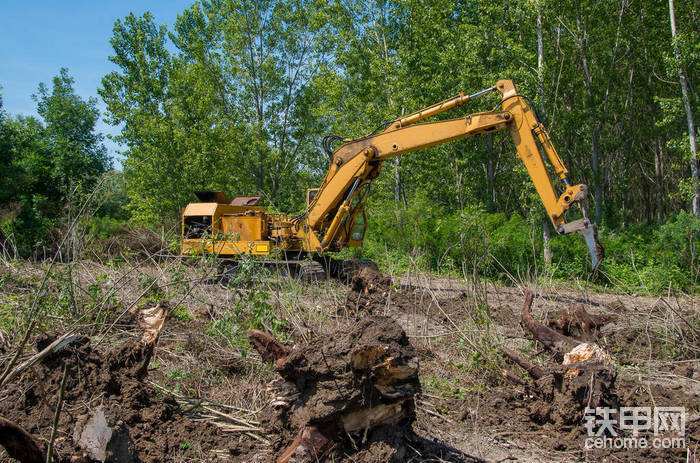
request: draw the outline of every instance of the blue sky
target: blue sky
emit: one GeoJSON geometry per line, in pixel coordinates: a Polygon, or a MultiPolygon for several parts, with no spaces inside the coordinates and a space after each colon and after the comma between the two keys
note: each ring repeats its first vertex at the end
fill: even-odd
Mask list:
{"type": "MultiPolygon", "coordinates": [[[[104,110],[104,105],[97,94],[102,76],[115,68],[107,59],[111,52],[109,41],[114,21],[132,12],[139,15],[149,10],[153,13],[157,22],[172,25],[178,13],[185,9],[194,0],[53,0],[3,0],[0,12],[0,84],[5,110],[10,114],[36,115],[36,105],[32,98],[40,82],[49,83],[62,66],[68,68],[75,81],[76,92],[84,98],[93,97],[98,98],[100,110],[104,110]]],[[[118,128],[111,127],[101,121],[97,129],[106,134],[118,132],[118,128]]],[[[116,156],[118,148],[113,142],[105,141],[111,154],[116,156]]]]}

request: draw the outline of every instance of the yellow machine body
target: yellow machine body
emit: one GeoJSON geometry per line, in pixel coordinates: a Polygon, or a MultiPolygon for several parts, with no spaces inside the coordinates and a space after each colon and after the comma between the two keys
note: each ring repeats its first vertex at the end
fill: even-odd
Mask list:
{"type": "Polygon", "coordinates": [[[233,256],[241,254],[270,255],[272,244],[268,238],[267,215],[264,208],[256,206],[236,206],[225,203],[192,203],[187,205],[182,215],[182,239],[181,252],[186,255],[209,253],[225,256],[233,256]]]}

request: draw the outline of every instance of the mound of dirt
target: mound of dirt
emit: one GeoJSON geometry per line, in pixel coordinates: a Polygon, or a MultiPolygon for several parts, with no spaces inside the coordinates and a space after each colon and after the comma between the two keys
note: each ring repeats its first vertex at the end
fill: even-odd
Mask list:
{"type": "Polygon", "coordinates": [[[385,291],[390,286],[392,282],[391,278],[384,275],[376,268],[372,266],[360,266],[353,274],[350,283],[353,291],[366,294],[385,291]]]}
{"type": "MultiPolygon", "coordinates": [[[[20,381],[7,386],[0,404],[0,415],[22,427],[38,442],[49,440],[65,365],[66,379],[64,402],[58,424],[54,450],[55,462],[85,462],[102,461],[125,462],[153,462],[174,461],[181,454],[183,445],[196,446],[205,454],[212,450],[233,450],[228,441],[215,427],[206,423],[196,423],[184,416],[177,402],[169,397],[162,397],[146,381],[146,368],[153,349],[139,340],[130,340],[103,354],[93,349],[86,337],[82,344],[70,347],[41,361],[24,374],[20,381]]],[[[50,342],[52,337],[42,336],[37,341],[37,351],[50,342]]]]}
{"type": "Polygon", "coordinates": [[[377,269],[371,266],[359,267],[353,274],[350,283],[351,290],[347,294],[344,305],[337,310],[342,314],[353,317],[361,317],[385,313],[389,303],[399,312],[411,312],[416,304],[414,294],[409,290],[398,290],[392,286],[392,281],[391,277],[384,275],[377,269]]]}
{"type": "Polygon", "coordinates": [[[352,461],[402,461],[412,434],[411,425],[415,419],[414,396],[420,392],[417,354],[401,327],[391,318],[380,316],[369,316],[349,328],[341,328],[330,336],[320,337],[305,345],[288,349],[261,332],[250,333],[253,343],[265,359],[275,360],[276,370],[283,380],[274,386],[276,398],[267,421],[273,435],[279,436],[274,444],[278,451],[277,463],[312,461],[325,457],[332,461],[342,460],[347,454],[355,454],[352,461]]]}

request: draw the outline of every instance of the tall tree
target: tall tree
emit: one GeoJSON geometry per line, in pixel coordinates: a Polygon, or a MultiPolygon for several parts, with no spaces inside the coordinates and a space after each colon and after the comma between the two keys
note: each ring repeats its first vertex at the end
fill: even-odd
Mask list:
{"type": "Polygon", "coordinates": [[[277,206],[288,210],[301,206],[304,197],[299,193],[309,182],[309,174],[317,160],[315,120],[310,116],[309,104],[315,99],[308,92],[308,83],[325,59],[322,21],[317,21],[315,2],[283,0],[256,1],[242,0],[214,0],[197,2],[179,15],[172,33],[157,24],[149,13],[140,18],[131,15],[115,24],[112,42],[115,54],[110,58],[119,68],[105,77],[100,92],[107,104],[111,122],[125,125],[120,138],[126,145],[125,175],[132,209],[138,221],[153,223],[176,217],[179,208],[192,199],[192,192],[207,189],[224,190],[232,194],[264,194],[277,206]],[[169,41],[176,47],[169,52],[169,41]]]}
{"type": "MultiPolygon", "coordinates": [[[[330,3],[307,0],[200,0],[182,12],[171,32],[156,24],[150,15],[126,18],[115,25],[113,41],[117,70],[104,78],[102,92],[113,122],[123,124],[122,139],[126,147],[125,178],[134,217],[152,224],[176,214],[197,189],[223,189],[234,195],[261,192],[286,211],[301,207],[303,189],[317,182],[328,162],[320,147],[323,134],[334,133],[347,137],[365,136],[388,120],[458,93],[486,88],[502,77],[514,80],[522,93],[534,99],[558,150],[572,171],[572,179],[590,185],[596,220],[610,226],[663,220],[683,209],[689,187],[684,104],[677,91],[678,65],[671,47],[664,47],[657,37],[668,35],[668,9],[664,2],[572,0],[535,0],[528,2],[434,0],[338,0],[330,3]]],[[[385,165],[385,174],[375,182],[373,201],[379,206],[408,204],[420,196],[450,212],[477,205],[491,212],[534,214],[537,206],[532,187],[507,135],[499,133],[435,147],[385,165]]],[[[697,30],[692,27],[676,36],[691,109],[696,106],[697,30]]],[[[676,2],[677,25],[697,23],[697,4],[676,2]]],[[[498,99],[490,95],[444,117],[497,107],[498,99]]]]}
{"type": "Polygon", "coordinates": [[[110,164],[101,136],[95,129],[99,114],[94,99],[84,100],[75,93],[73,79],[66,69],[62,69],[49,86],[41,84],[35,97],[38,111],[43,120],[32,117],[10,117],[0,114],[0,164],[2,191],[0,195],[0,210],[3,216],[0,225],[4,227],[3,233],[13,241],[22,255],[28,255],[43,245],[50,245],[49,234],[55,227],[61,225],[67,203],[72,199],[79,199],[93,187],[101,175],[108,169],[110,164]]]}
{"type": "Polygon", "coordinates": [[[77,187],[90,188],[99,176],[111,166],[103,140],[103,135],[96,131],[96,124],[100,116],[97,107],[97,99],[91,98],[86,101],[74,93],[74,80],[69,74],[67,69],[62,68],[57,76],[53,79],[51,88],[41,83],[36,96],[37,110],[45,124],[45,135],[48,149],[51,153],[52,176],[56,181],[61,193],[65,196],[77,187]]]}
{"type": "Polygon", "coordinates": [[[700,217],[700,161],[698,157],[695,125],[687,76],[682,62],[677,39],[676,21],[674,0],[669,0],[669,13],[674,55],[678,69],[678,73],[686,116],[691,157],[690,161],[691,171],[691,176],[694,192],[692,202],[692,210],[695,215],[700,217]]]}

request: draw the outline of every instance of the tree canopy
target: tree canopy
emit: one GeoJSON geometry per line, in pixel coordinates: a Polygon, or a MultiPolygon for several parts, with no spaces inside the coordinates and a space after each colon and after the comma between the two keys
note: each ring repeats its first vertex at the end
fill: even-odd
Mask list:
{"type": "MultiPolygon", "coordinates": [[[[316,184],[326,167],[319,140],[328,132],[350,137],[364,136],[385,121],[458,93],[489,87],[499,78],[512,78],[533,101],[576,180],[590,184],[595,218],[612,226],[638,222],[658,222],[689,206],[692,192],[687,131],[677,76],[678,65],[688,70],[693,107],[697,109],[699,52],[696,5],[689,1],[677,6],[681,63],[674,58],[667,6],[661,2],[622,0],[618,2],[536,0],[525,2],[377,0],[338,0],[331,2],[288,0],[199,0],[180,14],[172,30],[157,24],[150,14],[126,17],[115,24],[112,42],[117,70],[104,77],[100,93],[107,103],[109,120],[124,126],[120,139],[127,148],[124,168],[134,218],[149,224],[173,218],[197,189],[221,189],[233,194],[263,194],[276,207],[287,210],[300,207],[304,188],[316,184]]],[[[507,137],[494,135],[448,144],[405,157],[388,167],[376,190],[379,196],[405,205],[420,194],[452,210],[476,203],[491,211],[530,213],[538,208],[533,191],[507,137]]],[[[469,112],[492,108],[496,100],[467,108],[469,112]]]]}
{"type": "Polygon", "coordinates": [[[29,254],[39,246],[46,245],[49,233],[58,224],[64,207],[70,200],[78,201],[80,197],[91,190],[97,180],[111,165],[102,141],[104,137],[94,129],[100,115],[94,99],[85,101],[75,93],[73,79],[66,69],[61,69],[59,74],[52,80],[51,88],[41,83],[35,98],[40,119],[32,117],[10,117],[0,110],[0,225],[5,235],[13,237],[20,254],[29,254]]]}

